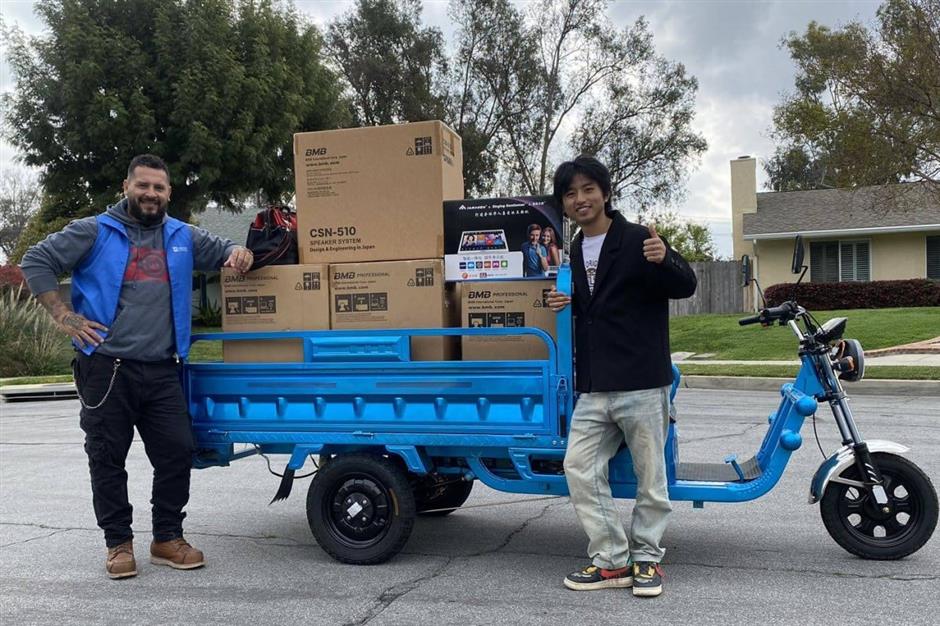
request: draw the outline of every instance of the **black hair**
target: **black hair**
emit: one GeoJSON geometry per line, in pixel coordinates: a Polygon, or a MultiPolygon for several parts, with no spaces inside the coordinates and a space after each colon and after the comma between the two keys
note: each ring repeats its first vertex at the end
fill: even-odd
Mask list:
{"type": "Polygon", "coordinates": [[[134,170],[138,167],[143,167],[165,171],[168,181],[170,176],[166,163],[158,156],[151,154],[142,154],[134,157],[129,164],[127,172],[127,179],[132,179],[134,170]]]}
{"type": "Polygon", "coordinates": [[[541,231],[542,227],[537,224],[533,223],[528,226],[527,230],[527,234],[531,234],[534,230],[538,230],[541,231]]]}
{"type": "Polygon", "coordinates": [[[594,157],[586,155],[580,155],[572,161],[563,162],[556,170],[553,179],[553,195],[559,207],[563,207],[563,196],[570,188],[573,178],[579,174],[597,183],[606,199],[605,204],[605,211],[608,215],[613,211],[611,201],[611,175],[607,167],[594,157]]]}

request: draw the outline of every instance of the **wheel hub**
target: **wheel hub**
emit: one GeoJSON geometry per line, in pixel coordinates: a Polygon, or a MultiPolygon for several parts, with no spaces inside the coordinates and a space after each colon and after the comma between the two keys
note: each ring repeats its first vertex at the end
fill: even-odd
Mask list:
{"type": "Polygon", "coordinates": [[[345,511],[345,522],[354,528],[364,528],[370,525],[373,519],[374,513],[374,506],[372,500],[366,495],[360,492],[355,492],[346,497],[343,503],[345,511]]]}

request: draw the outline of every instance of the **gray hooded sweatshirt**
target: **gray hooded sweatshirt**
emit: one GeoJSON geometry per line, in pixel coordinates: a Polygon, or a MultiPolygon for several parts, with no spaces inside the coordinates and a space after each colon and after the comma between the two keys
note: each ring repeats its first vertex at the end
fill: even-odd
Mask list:
{"type": "MultiPolygon", "coordinates": [[[[105,340],[96,351],[109,356],[144,361],[157,361],[172,358],[176,352],[169,281],[163,239],[162,223],[149,226],[142,225],[127,213],[127,203],[125,199],[107,209],[108,214],[124,224],[130,241],[129,253],[116,315],[105,340]]],[[[32,294],[38,295],[58,288],[57,276],[71,272],[94,247],[98,227],[96,217],[87,217],[72,222],[61,231],[50,235],[27,251],[20,264],[32,294]]],[[[195,269],[205,271],[218,270],[237,244],[191,225],[195,269]]]]}

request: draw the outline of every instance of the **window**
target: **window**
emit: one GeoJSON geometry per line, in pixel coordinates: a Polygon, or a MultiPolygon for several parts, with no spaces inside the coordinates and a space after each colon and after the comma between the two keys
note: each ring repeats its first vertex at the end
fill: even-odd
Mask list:
{"type": "Polygon", "coordinates": [[[928,236],[926,239],[926,276],[930,279],[940,280],[940,236],[928,236]]]}
{"type": "Polygon", "coordinates": [[[868,240],[860,241],[838,241],[810,242],[810,281],[818,283],[825,282],[870,281],[870,245],[868,240]]]}
{"type": "Polygon", "coordinates": [[[869,241],[844,241],[840,243],[840,281],[870,281],[869,241]]]}
{"type": "Polygon", "coordinates": [[[810,281],[818,283],[839,282],[839,246],[838,242],[810,242],[810,281]]]}

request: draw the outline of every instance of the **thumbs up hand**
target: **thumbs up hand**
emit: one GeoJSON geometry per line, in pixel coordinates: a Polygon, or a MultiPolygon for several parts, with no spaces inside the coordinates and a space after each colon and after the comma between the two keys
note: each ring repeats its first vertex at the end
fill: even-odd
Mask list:
{"type": "Polygon", "coordinates": [[[650,237],[643,242],[643,254],[647,261],[658,264],[664,261],[666,254],[666,248],[665,244],[656,231],[655,224],[650,224],[648,227],[650,237]]]}

